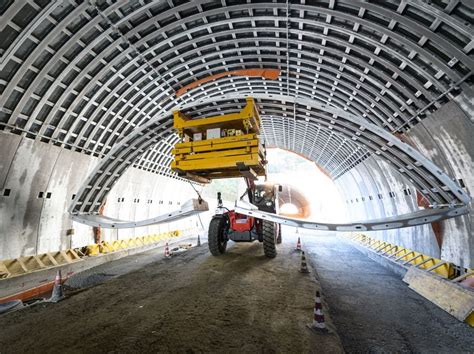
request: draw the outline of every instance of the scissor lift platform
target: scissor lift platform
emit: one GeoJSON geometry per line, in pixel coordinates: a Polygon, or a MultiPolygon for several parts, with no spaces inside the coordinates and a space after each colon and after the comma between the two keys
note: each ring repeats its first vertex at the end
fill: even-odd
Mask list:
{"type": "Polygon", "coordinates": [[[259,139],[260,125],[260,117],[253,98],[247,98],[247,104],[240,112],[218,116],[195,119],[190,119],[179,111],[174,111],[174,127],[177,131],[182,141],[176,144],[172,152],[174,159],[171,164],[172,171],[177,172],[179,176],[200,182],[207,182],[213,179],[239,177],[248,177],[254,179],[258,176],[265,176],[266,152],[259,139]]]}

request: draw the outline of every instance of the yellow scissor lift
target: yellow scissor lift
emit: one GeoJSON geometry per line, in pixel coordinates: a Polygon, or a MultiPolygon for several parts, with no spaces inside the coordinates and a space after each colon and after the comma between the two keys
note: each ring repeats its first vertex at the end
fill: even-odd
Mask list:
{"type": "Polygon", "coordinates": [[[258,176],[266,176],[266,152],[258,136],[260,129],[260,118],[256,104],[252,98],[247,98],[247,104],[240,112],[218,116],[195,119],[190,119],[179,111],[173,112],[174,122],[174,127],[178,132],[181,142],[177,143],[172,152],[174,159],[171,164],[171,169],[176,172],[182,177],[202,183],[208,182],[213,179],[239,177],[254,179],[258,176]]]}

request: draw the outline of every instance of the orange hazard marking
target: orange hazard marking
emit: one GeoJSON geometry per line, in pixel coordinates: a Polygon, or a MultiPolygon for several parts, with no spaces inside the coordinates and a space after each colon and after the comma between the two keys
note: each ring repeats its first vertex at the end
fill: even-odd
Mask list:
{"type": "Polygon", "coordinates": [[[193,82],[183,87],[176,92],[177,97],[181,96],[189,90],[207,82],[217,79],[230,75],[235,76],[239,76],[260,77],[271,80],[275,80],[279,77],[280,73],[280,69],[243,69],[241,70],[237,70],[219,73],[204,78],[193,82]]]}
{"type": "MultiPolygon", "coordinates": [[[[39,296],[52,290],[56,281],[50,281],[42,284],[36,287],[30,288],[26,290],[0,299],[0,304],[15,300],[20,300],[25,301],[39,296]]],[[[75,272],[68,272],[67,275],[68,277],[75,272]]],[[[63,278],[61,282],[64,283],[67,278],[63,278]]]]}
{"type": "Polygon", "coordinates": [[[24,301],[39,296],[39,295],[47,292],[52,290],[54,286],[54,281],[47,283],[39,286],[7,297],[0,299],[0,303],[4,303],[10,301],[16,300],[20,300],[24,301]]]}

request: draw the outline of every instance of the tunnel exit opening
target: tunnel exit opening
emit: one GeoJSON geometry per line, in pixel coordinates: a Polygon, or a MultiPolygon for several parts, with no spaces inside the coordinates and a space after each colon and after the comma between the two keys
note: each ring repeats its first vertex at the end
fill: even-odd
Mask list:
{"type": "Polygon", "coordinates": [[[304,219],[315,219],[329,223],[345,221],[347,220],[346,206],[343,202],[339,191],[333,180],[314,162],[294,152],[276,148],[269,148],[267,152],[267,157],[269,162],[267,167],[268,181],[274,183],[283,185],[280,202],[280,214],[287,216],[296,217],[304,219]]]}

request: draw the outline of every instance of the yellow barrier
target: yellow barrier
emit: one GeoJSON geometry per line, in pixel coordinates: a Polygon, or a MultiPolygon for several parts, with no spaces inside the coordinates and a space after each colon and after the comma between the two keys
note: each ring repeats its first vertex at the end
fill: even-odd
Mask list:
{"type": "Polygon", "coordinates": [[[413,265],[419,267],[417,268],[428,270],[438,274],[443,277],[449,279],[453,278],[455,275],[455,267],[450,263],[434,257],[429,256],[413,250],[384,241],[372,238],[364,234],[356,234],[350,237],[352,240],[357,242],[368,248],[370,248],[404,264],[405,265],[413,265]]]}
{"type": "MultiPolygon", "coordinates": [[[[465,269],[465,274],[460,276],[456,273],[456,266],[451,263],[412,250],[380,240],[372,238],[364,234],[357,234],[348,236],[351,240],[359,243],[364,246],[373,250],[382,256],[386,256],[404,265],[410,265],[426,271],[435,273],[455,283],[461,279],[473,276],[473,269],[465,269]]],[[[463,321],[474,327],[474,311],[463,321]]]]}
{"type": "MultiPolygon", "coordinates": [[[[89,245],[85,247],[85,254],[89,256],[96,256],[102,254],[113,252],[124,249],[144,246],[145,245],[154,243],[168,239],[172,237],[179,237],[184,233],[180,230],[175,230],[173,231],[163,232],[163,233],[137,237],[133,238],[114,241],[109,242],[105,241],[100,244],[95,244],[89,245]]],[[[0,276],[1,274],[1,268],[0,270],[0,276]]]]}
{"type": "Polygon", "coordinates": [[[99,245],[95,244],[91,245],[88,245],[86,249],[86,255],[90,256],[94,256],[100,254],[100,249],[99,245]]]}
{"type": "Polygon", "coordinates": [[[32,272],[53,267],[60,265],[73,263],[81,259],[74,249],[68,249],[60,251],[51,252],[35,255],[22,257],[0,261],[0,279],[7,278],[32,272]]]}
{"type": "MultiPolygon", "coordinates": [[[[105,241],[100,244],[93,244],[82,248],[82,252],[78,249],[70,249],[29,256],[22,257],[0,261],[0,279],[7,278],[28,273],[35,271],[72,263],[81,260],[81,258],[78,253],[82,256],[95,256],[129,248],[138,247],[166,240],[172,237],[178,237],[183,234],[183,230],[175,230],[166,232],[127,239],[114,241],[109,242],[105,241]]],[[[191,231],[193,228],[189,228],[184,231],[191,231]]]]}

